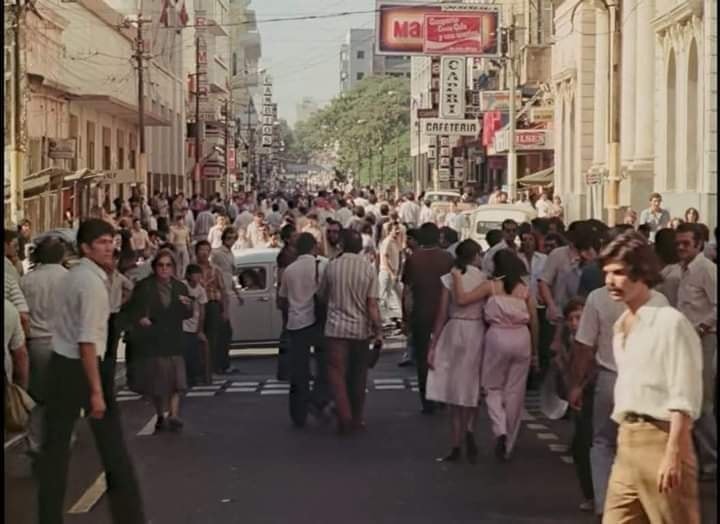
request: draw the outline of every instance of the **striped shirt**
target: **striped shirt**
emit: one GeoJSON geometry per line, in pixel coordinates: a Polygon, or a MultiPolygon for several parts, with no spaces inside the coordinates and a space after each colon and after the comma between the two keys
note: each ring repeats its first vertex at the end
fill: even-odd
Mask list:
{"type": "Polygon", "coordinates": [[[367,304],[368,298],[378,298],[378,276],[373,266],[360,254],[345,253],[328,264],[320,287],[319,294],[326,299],[328,306],[325,330],[325,336],[336,338],[355,339],[368,339],[373,333],[367,304]]]}

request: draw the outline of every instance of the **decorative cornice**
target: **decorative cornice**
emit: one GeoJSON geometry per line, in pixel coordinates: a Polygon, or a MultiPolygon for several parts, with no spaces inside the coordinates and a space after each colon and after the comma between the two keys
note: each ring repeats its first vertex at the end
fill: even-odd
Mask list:
{"type": "Polygon", "coordinates": [[[701,19],[703,12],[703,4],[702,0],[685,0],[667,12],[655,18],[651,21],[651,25],[657,33],[665,33],[673,26],[679,25],[690,20],[693,16],[701,19]]]}
{"type": "Polygon", "coordinates": [[[565,83],[565,82],[574,81],[577,75],[577,71],[575,67],[570,67],[562,70],[558,73],[552,77],[552,84],[555,85],[565,83]]]}

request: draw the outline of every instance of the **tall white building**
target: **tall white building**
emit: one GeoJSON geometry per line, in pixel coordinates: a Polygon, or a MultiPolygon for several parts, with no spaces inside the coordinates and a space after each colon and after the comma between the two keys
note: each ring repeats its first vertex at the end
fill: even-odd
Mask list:
{"type": "MultiPolygon", "coordinates": [[[[671,215],[682,217],[687,207],[697,207],[703,221],[714,227],[717,205],[717,4],[709,0],[625,0],[622,6],[623,33],[621,84],[621,152],[622,174],[620,205],[639,211],[647,206],[650,192],[660,192],[671,215]]],[[[555,187],[567,202],[567,218],[606,217],[605,201],[607,167],[608,19],[606,11],[587,4],[578,9],[571,24],[573,2],[562,1],[557,6],[555,42],[553,49],[553,85],[556,93],[555,118],[564,133],[557,137],[555,187]]]]}
{"type": "Polygon", "coordinates": [[[340,54],[340,88],[341,92],[349,91],[363,79],[371,75],[401,76],[410,78],[411,74],[410,58],[401,56],[380,56],[374,54],[375,36],[375,29],[350,29],[346,37],[346,42],[341,45],[340,54]]]}
{"type": "Polygon", "coordinates": [[[296,106],[296,121],[299,122],[308,120],[311,116],[319,110],[319,106],[316,100],[311,97],[304,97],[296,106]]]}

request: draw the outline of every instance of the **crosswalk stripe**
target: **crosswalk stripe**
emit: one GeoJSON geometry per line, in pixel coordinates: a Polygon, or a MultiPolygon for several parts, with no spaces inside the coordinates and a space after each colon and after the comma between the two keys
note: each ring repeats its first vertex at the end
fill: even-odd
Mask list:
{"type": "Polygon", "coordinates": [[[196,386],[190,389],[193,391],[218,391],[220,388],[216,385],[212,385],[214,386],[196,386]]]}
{"type": "Polygon", "coordinates": [[[88,513],[99,500],[105,492],[107,488],[105,473],[103,472],[80,498],[70,509],[68,513],[73,514],[88,513]]]}
{"type": "Polygon", "coordinates": [[[225,392],[230,393],[234,393],[238,392],[243,393],[247,393],[256,392],[258,388],[254,387],[230,387],[225,390],[225,392]]]}
{"type": "Polygon", "coordinates": [[[527,424],[528,429],[539,430],[545,430],[549,429],[548,427],[542,424],[527,424]]]}
{"type": "Polygon", "coordinates": [[[214,396],[216,392],[217,391],[191,391],[186,394],[187,397],[207,397],[214,396]]]}
{"type": "Polygon", "coordinates": [[[562,461],[568,464],[573,464],[574,462],[572,457],[570,456],[562,456],[560,457],[562,461]]]}
{"type": "Polygon", "coordinates": [[[255,387],[259,386],[260,382],[232,382],[230,387],[255,387]]]}
{"type": "Polygon", "coordinates": [[[276,389],[266,390],[265,389],[260,392],[261,395],[282,395],[289,394],[289,390],[280,390],[276,389]]]}
{"type": "Polygon", "coordinates": [[[394,383],[402,383],[404,379],[398,378],[377,378],[372,380],[377,384],[394,383]]]}
{"type": "Polygon", "coordinates": [[[558,440],[558,436],[552,433],[539,433],[538,432],[537,437],[542,440],[558,440]]]}
{"type": "Polygon", "coordinates": [[[405,389],[405,386],[401,384],[387,384],[383,385],[376,385],[375,388],[377,390],[401,390],[405,389]]]}
{"type": "Polygon", "coordinates": [[[549,449],[554,452],[560,452],[560,453],[569,451],[568,450],[568,446],[564,444],[549,444],[549,449]]]}
{"type": "Polygon", "coordinates": [[[139,395],[135,395],[133,396],[129,396],[121,397],[116,399],[117,402],[125,402],[138,400],[142,397],[139,395]]]}

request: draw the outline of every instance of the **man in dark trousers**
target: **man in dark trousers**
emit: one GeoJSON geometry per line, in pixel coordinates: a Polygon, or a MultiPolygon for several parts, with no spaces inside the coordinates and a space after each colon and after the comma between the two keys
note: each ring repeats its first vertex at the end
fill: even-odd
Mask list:
{"type": "Polygon", "coordinates": [[[418,239],[420,247],[407,259],[403,274],[404,293],[412,293],[412,312],[409,319],[404,319],[405,326],[409,325],[413,340],[422,408],[422,414],[432,414],[435,408],[434,403],[426,400],[425,395],[426,382],[428,373],[427,354],[431,334],[440,300],[442,286],[440,277],[450,272],[454,261],[453,256],[439,247],[440,232],[437,226],[431,223],[426,223],[419,228],[418,239]]]}
{"type": "Polygon", "coordinates": [[[70,458],[69,446],[71,433],[82,408],[89,414],[90,425],[106,475],[107,490],[113,522],[127,524],[145,524],[142,499],[134,468],[124,440],[120,413],[112,388],[112,367],[104,364],[108,340],[108,321],[111,312],[110,295],[110,276],[114,269],[113,257],[114,233],[113,227],[103,220],[91,219],[81,224],[77,234],[77,243],[83,259],[60,281],[55,310],[51,323],[53,353],[49,364],[47,390],[46,414],[42,451],[39,461],[39,500],[38,508],[40,524],[62,524],[68,467],[70,458]]]}

